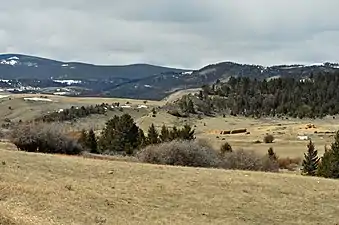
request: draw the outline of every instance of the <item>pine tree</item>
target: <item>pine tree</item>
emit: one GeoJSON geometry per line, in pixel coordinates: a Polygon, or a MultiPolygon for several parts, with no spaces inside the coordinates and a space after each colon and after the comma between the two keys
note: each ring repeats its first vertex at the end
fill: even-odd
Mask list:
{"type": "Polygon", "coordinates": [[[332,153],[331,150],[327,150],[325,147],[325,151],[319,163],[316,175],[319,176],[327,178],[330,178],[331,176],[331,169],[333,161],[332,153]]]}
{"type": "Polygon", "coordinates": [[[172,141],[178,138],[179,136],[179,132],[176,126],[173,126],[172,129],[169,134],[169,141],[172,141]]]}
{"type": "Polygon", "coordinates": [[[101,151],[116,152],[125,153],[129,155],[133,154],[133,151],[138,148],[139,144],[138,138],[139,132],[139,127],[135,123],[132,117],[128,114],[123,114],[121,117],[115,116],[110,120],[106,122],[106,126],[103,130],[99,140],[99,144],[101,151]]]}
{"type": "Polygon", "coordinates": [[[98,150],[98,146],[96,137],[93,129],[90,129],[88,133],[86,143],[86,147],[88,147],[89,148],[91,153],[95,153],[95,154],[99,153],[98,150]]]}
{"type": "Polygon", "coordinates": [[[193,113],[191,114],[195,113],[194,104],[192,100],[190,99],[188,99],[187,102],[187,112],[189,113],[193,113]]]}
{"type": "Polygon", "coordinates": [[[334,141],[331,145],[331,149],[326,151],[321,159],[317,173],[318,176],[322,176],[328,178],[339,178],[339,131],[337,131],[335,137],[334,136],[334,141]]]}
{"type": "Polygon", "coordinates": [[[268,156],[270,160],[277,161],[278,158],[272,147],[271,146],[268,150],[268,156]]]}
{"type": "Polygon", "coordinates": [[[193,140],[195,139],[194,132],[196,131],[192,130],[191,125],[190,127],[187,123],[180,131],[179,129],[179,138],[185,140],[193,140]]]}
{"type": "Polygon", "coordinates": [[[140,149],[146,146],[147,145],[146,140],[146,138],[142,129],[139,129],[138,136],[138,145],[139,149],[140,149]]]}
{"type": "Polygon", "coordinates": [[[316,174],[318,167],[319,159],[317,154],[318,154],[317,150],[316,150],[314,145],[312,141],[310,141],[307,146],[308,148],[307,152],[305,153],[304,154],[304,159],[302,163],[302,170],[304,175],[312,176],[316,175],[316,174]]]}
{"type": "Polygon", "coordinates": [[[158,144],[160,142],[159,137],[158,131],[156,129],[153,123],[152,123],[149,128],[148,130],[147,139],[148,140],[147,143],[150,144],[158,144]]]}
{"type": "Polygon", "coordinates": [[[335,137],[334,136],[334,141],[331,145],[331,153],[333,158],[333,162],[331,166],[332,168],[331,172],[332,174],[331,178],[339,178],[339,131],[337,131],[335,137]]]}
{"type": "Polygon", "coordinates": [[[170,132],[166,126],[164,125],[163,124],[160,134],[160,138],[161,142],[166,142],[170,140],[170,132]]]}

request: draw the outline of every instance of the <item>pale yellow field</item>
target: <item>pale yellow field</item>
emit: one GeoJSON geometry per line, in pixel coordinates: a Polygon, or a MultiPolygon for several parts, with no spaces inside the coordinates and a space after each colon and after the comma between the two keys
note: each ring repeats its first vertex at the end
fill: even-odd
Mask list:
{"type": "Polygon", "coordinates": [[[303,153],[307,150],[307,140],[300,140],[297,136],[308,136],[315,144],[321,156],[323,154],[325,144],[329,145],[333,140],[333,134],[316,134],[315,131],[320,132],[339,130],[339,120],[330,118],[324,119],[309,120],[291,119],[287,120],[269,119],[256,119],[240,117],[206,117],[201,120],[195,119],[183,118],[179,119],[164,112],[158,114],[156,118],[148,117],[143,117],[138,120],[139,125],[145,129],[153,122],[159,128],[164,124],[168,126],[174,125],[181,126],[186,123],[190,124],[196,130],[197,138],[206,139],[217,149],[226,141],[230,143],[234,149],[242,148],[246,150],[252,150],[261,154],[266,154],[269,147],[273,147],[279,156],[286,157],[303,157],[303,153]],[[234,134],[222,135],[213,132],[230,130],[246,128],[250,134],[243,133],[239,134],[234,134]],[[266,134],[272,134],[275,138],[275,142],[270,144],[262,143],[256,144],[255,141],[258,140],[262,141],[266,134]],[[306,124],[314,124],[316,128],[305,129],[306,124]]]}
{"type": "MultiPolygon", "coordinates": [[[[29,120],[33,119],[38,116],[61,109],[69,108],[72,106],[82,106],[99,104],[106,103],[111,104],[117,102],[124,106],[128,102],[132,109],[125,108],[124,111],[130,114],[136,118],[146,115],[149,110],[144,109],[136,110],[135,108],[139,105],[145,105],[151,108],[163,105],[162,101],[148,101],[144,104],[144,100],[127,99],[113,98],[92,98],[70,97],[51,95],[27,94],[1,94],[0,96],[0,121],[4,121],[5,119],[9,119],[14,121],[23,120],[29,120]],[[44,95],[48,99],[52,100],[51,102],[37,101],[25,101],[24,98],[39,98],[44,95]],[[2,98],[1,97],[1,96],[8,95],[10,97],[2,98]]],[[[98,119],[95,120],[96,116],[93,116],[95,125],[97,123],[98,119]]],[[[115,113],[109,113],[108,117],[110,117],[115,113]]],[[[103,123],[108,118],[102,118],[103,123]]]]}
{"type": "MultiPolygon", "coordinates": [[[[234,149],[241,148],[248,150],[252,150],[261,154],[266,154],[269,147],[273,147],[279,156],[284,157],[302,157],[306,150],[307,140],[298,140],[298,136],[308,135],[315,144],[318,150],[320,155],[324,152],[324,144],[330,144],[333,140],[332,134],[314,134],[315,131],[322,132],[329,131],[333,132],[339,129],[339,119],[335,119],[329,118],[325,119],[307,120],[291,119],[287,120],[269,119],[255,119],[240,117],[205,117],[199,121],[197,118],[178,118],[170,115],[162,110],[158,111],[156,117],[152,117],[150,110],[153,106],[157,108],[167,103],[168,99],[161,101],[147,101],[148,109],[124,109],[124,112],[109,112],[107,116],[101,115],[93,115],[87,118],[80,119],[75,123],[64,123],[69,129],[76,130],[93,128],[99,131],[104,127],[106,121],[114,115],[120,115],[123,113],[127,113],[131,114],[141,128],[146,132],[151,123],[154,123],[159,130],[163,124],[170,126],[181,126],[188,122],[196,131],[196,136],[201,139],[207,139],[217,150],[226,140],[230,143],[234,149]],[[245,128],[251,134],[237,134],[221,135],[217,132],[245,128]],[[275,137],[274,143],[270,144],[261,143],[255,144],[254,142],[258,140],[262,141],[266,133],[271,134],[275,137]],[[314,124],[316,128],[305,129],[305,124],[314,124]]],[[[27,102],[22,99],[26,97],[40,97],[40,95],[20,94],[10,95],[11,99],[7,98],[0,99],[0,121],[7,118],[15,121],[20,119],[27,120],[32,119],[40,115],[63,108],[68,108],[72,106],[119,102],[123,104],[130,102],[131,106],[135,106],[145,104],[143,100],[138,100],[111,98],[93,98],[67,97],[51,95],[42,95],[54,101],[52,102],[27,102]]],[[[172,95],[170,99],[174,100],[177,95],[172,95]]]]}
{"type": "Polygon", "coordinates": [[[122,162],[87,159],[79,157],[46,155],[42,154],[0,150],[0,224],[11,225],[39,225],[62,224],[72,225],[119,224],[224,224],[237,225],[254,224],[287,225],[302,224],[308,225],[317,224],[339,224],[339,207],[337,203],[339,196],[338,181],[319,178],[304,177],[299,175],[230,171],[211,169],[173,167],[126,162],[122,162]]]}

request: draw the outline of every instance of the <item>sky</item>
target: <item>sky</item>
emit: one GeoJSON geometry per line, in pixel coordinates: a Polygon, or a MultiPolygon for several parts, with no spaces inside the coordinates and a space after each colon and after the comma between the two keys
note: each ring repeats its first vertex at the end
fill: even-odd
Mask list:
{"type": "Polygon", "coordinates": [[[11,0],[2,2],[0,6],[0,52],[26,54],[66,61],[76,61],[104,65],[118,65],[138,63],[145,63],[175,67],[197,69],[209,64],[225,61],[231,61],[242,63],[266,65],[304,63],[339,62],[339,0],[333,0],[146,0],[102,0],[98,1],[88,0],[11,0]]]}

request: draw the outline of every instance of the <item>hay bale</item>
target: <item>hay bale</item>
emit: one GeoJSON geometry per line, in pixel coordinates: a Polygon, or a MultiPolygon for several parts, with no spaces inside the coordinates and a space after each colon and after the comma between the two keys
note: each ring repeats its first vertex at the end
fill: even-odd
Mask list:
{"type": "Polygon", "coordinates": [[[234,129],[236,130],[232,130],[231,133],[232,134],[246,133],[247,131],[247,129],[234,129]]]}

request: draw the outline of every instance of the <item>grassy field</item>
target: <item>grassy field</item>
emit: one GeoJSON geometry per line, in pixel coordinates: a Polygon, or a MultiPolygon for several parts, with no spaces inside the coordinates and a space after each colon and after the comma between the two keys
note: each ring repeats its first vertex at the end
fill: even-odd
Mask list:
{"type": "MultiPolygon", "coordinates": [[[[126,109],[122,112],[117,111],[113,112],[108,112],[108,116],[100,115],[93,115],[89,117],[80,119],[74,124],[65,123],[65,126],[72,130],[76,130],[94,128],[96,131],[102,129],[106,121],[114,115],[120,115],[123,113],[129,113],[136,121],[138,125],[146,131],[152,122],[160,129],[163,124],[170,126],[181,126],[185,123],[189,123],[196,131],[197,137],[208,140],[216,150],[227,140],[235,149],[240,148],[247,150],[252,150],[260,154],[266,154],[268,148],[273,147],[280,157],[303,157],[303,154],[306,150],[307,140],[298,140],[298,136],[308,136],[312,139],[321,155],[324,151],[324,146],[330,144],[333,140],[333,134],[320,134],[319,132],[331,131],[332,132],[339,129],[339,119],[328,118],[324,119],[308,120],[292,119],[286,120],[265,118],[267,119],[257,119],[238,117],[205,117],[201,120],[193,118],[189,119],[178,118],[170,115],[165,111],[159,110],[155,118],[151,116],[150,109],[154,107],[161,107],[169,101],[173,101],[182,95],[181,91],[162,101],[147,101],[146,105],[150,108],[137,110],[134,108],[126,109]],[[228,130],[239,129],[246,128],[250,133],[221,135],[217,132],[228,130]],[[273,144],[258,143],[253,143],[258,140],[261,142],[266,134],[274,134],[275,140],[273,144]],[[314,124],[316,128],[305,129],[306,124],[314,124]]],[[[139,100],[108,98],[92,98],[68,97],[49,95],[44,95],[53,102],[27,102],[22,98],[29,97],[38,97],[41,95],[16,94],[5,98],[0,98],[1,107],[0,114],[0,121],[7,118],[16,121],[20,119],[28,120],[40,115],[63,108],[68,108],[72,106],[78,106],[95,104],[119,102],[123,104],[130,102],[131,106],[134,107],[141,104],[145,104],[143,100],[139,100]]],[[[198,91],[192,88],[191,92],[198,91]]]]}
{"type": "Polygon", "coordinates": [[[177,167],[170,167],[126,162],[122,162],[87,159],[79,157],[48,155],[0,150],[0,224],[22,225],[77,224],[190,224],[290,224],[339,224],[339,207],[337,203],[339,196],[338,181],[284,174],[232,171],[177,167]]]}
{"type": "Polygon", "coordinates": [[[308,140],[300,140],[297,136],[308,136],[315,143],[320,155],[323,154],[325,145],[329,145],[333,140],[333,134],[321,134],[321,132],[331,131],[332,132],[339,130],[339,120],[331,118],[311,120],[289,119],[290,120],[274,119],[256,119],[240,117],[235,117],[229,116],[225,118],[221,117],[206,117],[200,120],[196,119],[179,119],[164,112],[160,112],[156,118],[148,117],[143,117],[138,120],[139,125],[145,129],[153,122],[159,129],[164,124],[170,126],[174,125],[179,126],[187,123],[194,127],[197,138],[206,139],[217,149],[226,141],[230,143],[234,149],[241,148],[247,150],[252,150],[260,154],[266,154],[269,147],[273,147],[280,157],[302,157],[307,148],[308,140]],[[244,128],[250,133],[220,135],[218,131],[223,131],[237,129],[241,129],[244,128]],[[275,142],[270,144],[262,143],[253,143],[258,140],[262,142],[266,134],[272,134],[275,138],[275,142]],[[306,129],[306,124],[314,124],[315,128],[306,129]]]}
{"type": "MultiPolygon", "coordinates": [[[[72,106],[76,106],[78,107],[106,103],[111,104],[117,102],[124,106],[128,101],[131,108],[125,108],[124,111],[130,114],[135,118],[147,115],[150,109],[142,109],[136,110],[137,105],[145,105],[151,108],[159,106],[164,103],[160,101],[148,101],[144,104],[144,100],[127,99],[115,98],[92,98],[70,97],[51,95],[25,94],[0,94],[0,101],[1,106],[0,115],[0,121],[4,121],[5,119],[9,119],[13,121],[24,120],[24,121],[34,119],[35,117],[62,109],[70,108],[72,106]],[[43,96],[50,100],[49,102],[41,101],[25,101],[25,98],[39,98],[43,96]],[[9,96],[7,97],[1,97],[2,96],[9,96]]],[[[86,125],[99,124],[103,124],[110,117],[116,114],[119,114],[119,112],[115,113],[111,113],[105,118],[96,115],[92,116],[90,120],[79,121],[83,124],[88,122],[90,123],[86,125]]]]}

